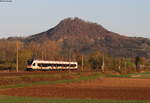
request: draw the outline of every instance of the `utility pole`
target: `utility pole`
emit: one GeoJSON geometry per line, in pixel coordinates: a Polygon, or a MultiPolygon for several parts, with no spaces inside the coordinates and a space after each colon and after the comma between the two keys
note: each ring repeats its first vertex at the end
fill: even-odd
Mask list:
{"type": "Polygon", "coordinates": [[[118,68],[119,72],[121,72],[121,59],[119,59],[118,68]]]}
{"type": "Polygon", "coordinates": [[[68,58],[69,56],[68,60],[69,58],[69,74],[70,72],[71,63],[70,65],[71,59],[71,49],[69,49],[69,53],[68,58]]]}
{"type": "Polygon", "coordinates": [[[19,48],[18,39],[16,42],[16,51],[17,49],[16,54],[16,72],[20,71],[18,69],[18,59],[19,55],[18,57],[19,51],[18,53],[19,48]]]}
{"type": "Polygon", "coordinates": [[[104,71],[105,62],[104,59],[104,55],[103,53],[102,62],[102,68],[101,69],[103,73],[104,71]]]}
{"type": "Polygon", "coordinates": [[[83,73],[84,65],[84,58],[82,54],[82,64],[81,67],[82,65],[81,70],[83,73]]]}
{"type": "Polygon", "coordinates": [[[125,74],[127,72],[127,68],[126,57],[124,59],[124,64],[125,74]]]}

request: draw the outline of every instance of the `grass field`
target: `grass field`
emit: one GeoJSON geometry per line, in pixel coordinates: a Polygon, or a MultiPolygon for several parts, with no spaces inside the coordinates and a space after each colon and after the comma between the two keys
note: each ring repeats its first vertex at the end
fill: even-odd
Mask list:
{"type": "MultiPolygon", "coordinates": [[[[99,77],[100,77],[99,73],[94,73],[90,76],[78,76],[78,78],[72,79],[64,79],[62,78],[61,80],[49,81],[41,81],[29,83],[23,83],[19,84],[11,85],[0,86],[0,89],[13,88],[25,87],[37,85],[44,85],[53,84],[66,83],[77,82],[82,81],[95,79],[99,77]]],[[[39,75],[34,76],[32,75],[26,77],[30,77],[35,78],[35,77],[37,78],[42,75],[37,76],[39,75]]],[[[50,78],[54,77],[50,75],[51,76],[47,75],[43,76],[46,77],[52,77],[50,78]]],[[[79,74],[73,74],[77,76],[79,74]]]]}
{"type": "Polygon", "coordinates": [[[39,98],[23,97],[8,97],[2,96],[0,99],[0,103],[148,103],[148,101],[136,101],[132,100],[134,101],[130,100],[132,101],[117,100],[104,100],[88,99],[57,99],[43,98],[39,98]]]}
{"type": "MultiPolygon", "coordinates": [[[[37,75],[31,74],[33,75],[26,75],[16,76],[8,77],[10,76],[2,77],[0,78],[3,79],[12,79],[22,81],[20,80],[25,80],[25,82],[21,82],[16,84],[0,85],[0,89],[3,90],[7,89],[8,88],[17,88],[17,89],[21,87],[25,88],[27,87],[41,85],[51,85],[60,84],[65,83],[63,84],[70,83],[77,83],[82,81],[95,80],[95,79],[100,77],[105,78],[116,78],[114,77],[121,78],[131,78],[146,79],[150,78],[150,72],[136,73],[119,75],[103,74],[96,72],[95,74],[95,72],[89,75],[85,74],[81,72],[82,73],[68,73],[56,74],[48,75],[50,74],[45,74],[43,75],[42,73],[37,75]],[[26,82],[26,79],[29,80],[31,79],[31,81],[37,78],[43,78],[45,79],[38,81],[30,82],[26,82]],[[51,78],[52,80],[47,79],[47,81],[45,78],[51,78]],[[70,77],[71,75],[71,79],[70,77]]],[[[35,97],[30,97],[18,96],[11,95],[11,96],[6,95],[4,96],[0,96],[0,103],[149,103],[149,101],[139,100],[119,100],[106,100],[90,99],[86,98],[82,99],[73,99],[69,98],[67,99],[59,97],[57,98],[47,98],[39,97],[41,98],[35,97]]],[[[0,94],[0,95],[4,95],[2,94],[0,94]]]]}
{"type": "Polygon", "coordinates": [[[146,79],[150,78],[150,72],[142,72],[140,73],[136,73],[122,74],[118,75],[108,74],[104,75],[107,77],[118,77],[123,78],[121,77],[126,78],[135,78],[146,79]]]}
{"type": "Polygon", "coordinates": [[[13,88],[24,87],[36,85],[40,85],[55,84],[61,83],[78,82],[84,80],[89,80],[94,79],[100,77],[112,77],[116,78],[114,77],[121,78],[135,78],[146,79],[150,78],[150,72],[137,73],[125,74],[116,74],[118,75],[110,74],[102,74],[98,72],[95,72],[93,73],[88,76],[81,75],[83,74],[81,73],[72,73],[68,74],[70,73],[54,74],[42,74],[42,73],[37,75],[31,74],[33,75],[26,75],[16,76],[12,76],[0,77],[0,83],[1,83],[0,87],[1,89],[8,88],[13,88]],[[7,84],[5,84],[6,81],[7,84]],[[76,78],[71,78],[74,77],[76,78]],[[3,83],[4,82],[4,85],[3,83]]]}

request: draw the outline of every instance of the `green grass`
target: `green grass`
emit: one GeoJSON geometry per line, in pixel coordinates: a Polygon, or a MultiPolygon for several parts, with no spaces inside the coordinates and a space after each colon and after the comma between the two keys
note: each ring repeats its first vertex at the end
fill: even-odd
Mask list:
{"type": "MultiPolygon", "coordinates": [[[[95,79],[99,77],[112,77],[127,78],[150,78],[150,72],[135,73],[127,74],[116,75],[110,74],[103,74],[96,72],[98,73],[93,73],[93,75],[89,76],[81,76],[81,74],[70,74],[69,75],[73,75],[77,77],[76,79],[63,80],[49,81],[42,81],[30,83],[23,83],[19,84],[11,85],[0,86],[0,89],[10,88],[14,88],[25,87],[37,85],[42,85],[55,84],[64,83],[77,82],[85,80],[90,80],[95,79]]],[[[16,77],[16,79],[27,78],[32,78],[32,79],[40,77],[45,78],[51,78],[60,77],[63,75],[61,74],[45,75],[41,75],[41,74],[39,75],[31,75],[16,77]]],[[[68,75],[68,74],[62,74],[64,75],[68,75]]]]}
{"type": "Polygon", "coordinates": [[[25,87],[37,85],[44,85],[53,84],[66,83],[77,82],[85,80],[83,81],[88,80],[90,80],[98,78],[100,75],[97,73],[94,74],[90,76],[80,76],[80,77],[75,79],[63,80],[49,81],[44,81],[29,83],[18,84],[12,85],[0,86],[0,89],[10,88],[14,88],[25,87]]]}
{"type": "Polygon", "coordinates": [[[56,99],[44,98],[40,98],[24,97],[3,97],[1,98],[0,99],[0,103],[148,103],[148,101],[137,101],[133,100],[135,101],[129,100],[131,101],[127,100],[105,100],[89,99],[56,99]]]}
{"type": "MultiPolygon", "coordinates": [[[[112,77],[127,78],[150,78],[150,72],[141,72],[143,73],[139,73],[123,74],[119,75],[107,74],[93,73],[93,75],[89,76],[81,76],[81,73],[80,75],[76,74],[70,74],[70,75],[74,75],[79,78],[74,79],[64,80],[48,81],[42,81],[30,83],[25,83],[12,85],[0,86],[0,89],[11,88],[27,87],[29,86],[40,85],[56,84],[63,83],[78,82],[80,81],[89,80],[95,79],[99,77],[112,77]],[[138,76],[140,77],[135,77],[138,76]]],[[[63,76],[59,74],[56,75],[43,75],[43,78],[47,77],[48,79],[48,77],[53,78],[60,76],[63,76]]],[[[33,78],[42,77],[42,75],[38,75],[34,76],[35,75],[31,76],[33,75],[28,75],[27,78],[29,77],[33,78]]],[[[69,74],[62,74],[64,75],[68,75],[69,74]]],[[[25,75],[24,78],[26,78],[25,75]]],[[[22,78],[21,76],[20,78],[22,78]]]]}
{"type": "Polygon", "coordinates": [[[129,78],[131,76],[128,74],[123,75],[121,74],[122,75],[117,75],[109,74],[107,75],[106,73],[106,77],[114,77],[125,78],[129,78]]]}
{"type": "Polygon", "coordinates": [[[104,75],[107,77],[113,77],[126,78],[142,78],[140,79],[144,78],[142,79],[146,78],[144,79],[149,78],[150,78],[150,72],[144,72],[140,73],[136,73],[122,74],[118,75],[108,74],[104,75]]]}
{"type": "MultiPolygon", "coordinates": [[[[25,97],[8,96],[0,96],[0,103],[149,103],[149,101],[127,100],[105,100],[89,99],[53,99],[47,98],[25,97]]],[[[48,81],[43,81],[30,83],[18,84],[14,85],[0,86],[1,89],[9,88],[13,88],[26,87],[36,85],[46,85],[50,84],[53,85],[51,84],[67,83],[76,82],[88,80],[92,80],[102,76],[103,77],[127,77],[131,78],[134,75],[140,75],[144,76],[146,75],[150,75],[150,72],[146,72],[142,73],[135,73],[123,75],[105,75],[98,73],[94,73],[93,75],[89,76],[84,76],[78,75],[78,78],[74,79],[64,80],[48,81]]],[[[49,77],[48,74],[47,77],[49,77]]],[[[76,75],[78,74],[73,74],[76,75]]],[[[36,77],[38,77],[37,75],[36,77]]]]}

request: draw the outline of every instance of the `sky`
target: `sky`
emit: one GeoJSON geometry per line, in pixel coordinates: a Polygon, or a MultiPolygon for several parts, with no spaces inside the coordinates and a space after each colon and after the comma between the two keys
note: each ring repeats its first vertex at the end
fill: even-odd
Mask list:
{"type": "Polygon", "coordinates": [[[62,20],[69,17],[78,17],[84,20],[100,24],[101,25],[107,29],[114,32],[124,35],[130,36],[145,37],[150,38],[150,0],[12,0],[12,2],[0,2],[0,38],[8,37],[13,36],[27,36],[39,33],[47,30],[55,26],[62,20]]]}

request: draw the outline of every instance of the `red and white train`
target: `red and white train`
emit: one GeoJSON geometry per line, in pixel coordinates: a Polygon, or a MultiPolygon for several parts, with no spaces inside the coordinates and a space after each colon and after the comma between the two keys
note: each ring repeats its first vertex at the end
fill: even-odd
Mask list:
{"type": "Polygon", "coordinates": [[[52,61],[38,60],[28,60],[27,62],[27,66],[26,70],[29,71],[42,71],[57,70],[76,70],[78,67],[78,63],[77,62],[73,62],[61,61],[52,61]]]}

